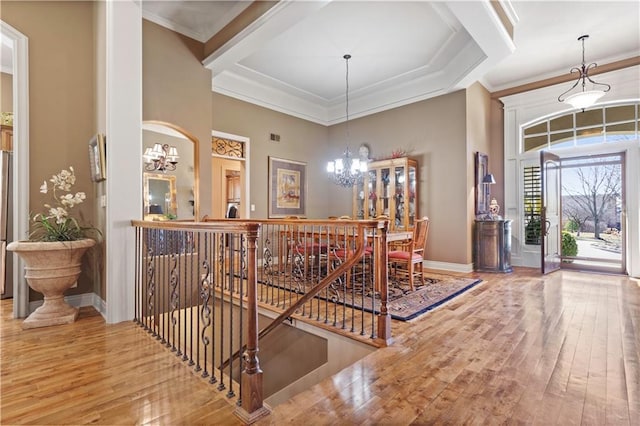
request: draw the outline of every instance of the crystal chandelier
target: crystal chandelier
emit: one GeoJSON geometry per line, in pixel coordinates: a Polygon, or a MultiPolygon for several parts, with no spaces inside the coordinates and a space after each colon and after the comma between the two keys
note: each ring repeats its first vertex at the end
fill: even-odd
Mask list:
{"type": "Polygon", "coordinates": [[[588,71],[598,66],[596,63],[592,63],[587,66],[585,63],[584,52],[584,43],[585,39],[589,38],[589,35],[582,35],[577,40],[582,42],[582,63],[580,68],[574,67],[569,71],[572,73],[577,72],[581,74],[571,88],[563,93],[558,97],[558,101],[568,103],[574,108],[580,109],[584,110],[595,103],[599,99],[612,88],[609,84],[595,82],[588,75],[588,71]],[[603,90],[591,89],[593,90],[586,90],[586,84],[588,80],[593,86],[602,86],[603,90]],[[565,96],[576,87],[580,82],[582,90],[573,94],[565,96]]]}
{"type": "MultiPolygon", "coordinates": [[[[367,170],[367,162],[353,157],[348,147],[342,157],[328,162],[327,167],[327,172],[334,183],[344,187],[352,187],[358,182],[362,180],[364,174],[367,170]]],[[[347,140],[349,140],[349,66],[348,62],[351,57],[348,53],[343,56],[346,63],[346,124],[347,140]]]]}
{"type": "Polygon", "coordinates": [[[155,143],[153,148],[147,148],[143,154],[145,169],[147,171],[156,171],[163,172],[176,170],[176,166],[178,162],[179,155],[175,146],[170,146],[166,144],[155,143]]]}

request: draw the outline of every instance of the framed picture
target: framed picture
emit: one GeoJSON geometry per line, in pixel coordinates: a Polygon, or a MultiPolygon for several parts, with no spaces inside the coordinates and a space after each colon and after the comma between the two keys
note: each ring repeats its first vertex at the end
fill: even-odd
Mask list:
{"type": "Polygon", "coordinates": [[[280,218],[290,216],[306,217],[306,163],[272,157],[269,157],[269,218],[280,218]]]}
{"type": "Polygon", "coordinates": [[[476,215],[482,215],[488,213],[489,209],[489,204],[490,190],[489,185],[482,183],[484,177],[488,172],[488,155],[477,151],[475,162],[475,191],[476,211],[476,215]]]}
{"type": "Polygon", "coordinates": [[[89,141],[89,155],[91,179],[94,182],[102,181],[106,179],[106,172],[105,168],[106,164],[105,151],[106,148],[105,143],[105,137],[101,134],[97,134],[89,141]]]}

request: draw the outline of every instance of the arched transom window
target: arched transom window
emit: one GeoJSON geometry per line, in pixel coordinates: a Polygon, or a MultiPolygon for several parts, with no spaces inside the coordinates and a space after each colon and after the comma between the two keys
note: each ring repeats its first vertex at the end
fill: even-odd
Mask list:
{"type": "Polygon", "coordinates": [[[613,143],[622,141],[637,140],[639,129],[639,111],[638,102],[628,104],[603,106],[583,111],[578,111],[546,119],[529,125],[523,128],[522,138],[523,142],[522,152],[528,152],[542,150],[551,150],[604,143],[613,143]]]}

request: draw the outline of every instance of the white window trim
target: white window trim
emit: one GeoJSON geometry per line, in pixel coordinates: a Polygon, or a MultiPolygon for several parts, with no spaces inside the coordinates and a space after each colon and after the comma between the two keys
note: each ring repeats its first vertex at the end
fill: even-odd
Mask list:
{"type": "MultiPolygon", "coordinates": [[[[500,99],[504,105],[504,214],[505,218],[513,220],[512,237],[512,265],[540,268],[540,248],[524,245],[524,214],[521,200],[523,193],[522,171],[524,166],[538,163],[539,151],[523,153],[522,129],[534,122],[573,111],[557,100],[557,94],[561,93],[565,84],[561,84],[532,91],[504,97],[500,99]]],[[[640,140],[565,148],[553,151],[563,156],[571,156],[625,152],[626,157],[627,219],[627,269],[631,277],[640,277],[640,197],[638,189],[640,178],[640,140]]],[[[635,102],[640,101],[640,85],[638,79],[640,72],[640,65],[608,73],[601,77],[613,86],[611,90],[599,105],[618,103],[635,102]]]]}

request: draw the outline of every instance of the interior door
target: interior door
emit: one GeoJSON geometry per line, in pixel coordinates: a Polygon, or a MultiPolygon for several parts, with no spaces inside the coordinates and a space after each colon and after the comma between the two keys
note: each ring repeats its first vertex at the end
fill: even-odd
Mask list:
{"type": "Polygon", "coordinates": [[[238,216],[235,217],[245,217],[246,208],[245,203],[245,165],[243,161],[216,157],[212,157],[212,218],[225,218],[228,214],[231,204],[235,206],[238,216]]]}
{"type": "Polygon", "coordinates": [[[541,270],[544,275],[560,269],[561,261],[562,226],[561,219],[561,178],[560,159],[558,156],[542,150],[540,158],[542,195],[542,219],[541,270]]]}

